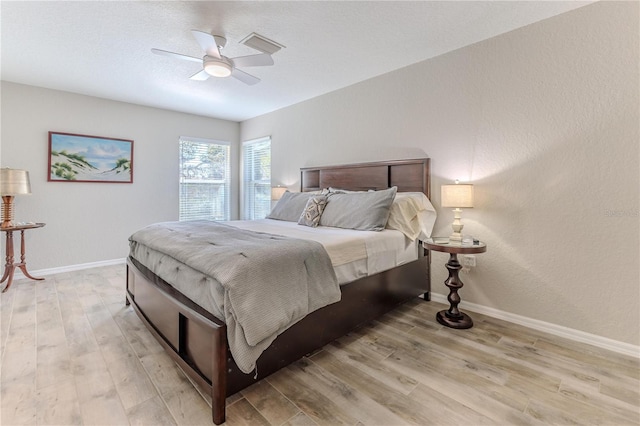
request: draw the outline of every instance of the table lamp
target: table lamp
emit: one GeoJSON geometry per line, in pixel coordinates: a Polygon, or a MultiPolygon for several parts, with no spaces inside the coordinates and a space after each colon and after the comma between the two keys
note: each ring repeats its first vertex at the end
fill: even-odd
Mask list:
{"type": "Polygon", "coordinates": [[[2,221],[0,227],[5,228],[13,226],[13,203],[15,195],[31,194],[29,175],[28,171],[8,168],[0,168],[0,194],[2,197],[2,221]]]}
{"type": "Polygon", "coordinates": [[[460,221],[461,208],[473,208],[474,195],[473,186],[472,184],[459,184],[457,180],[455,184],[443,185],[441,187],[441,203],[442,207],[454,207],[454,220],[452,224],[453,232],[449,239],[452,242],[462,243],[462,238],[461,231],[464,225],[460,221]]]}
{"type": "Polygon", "coordinates": [[[286,192],[287,188],[281,186],[271,187],[271,200],[276,201],[282,198],[282,195],[286,192]]]}

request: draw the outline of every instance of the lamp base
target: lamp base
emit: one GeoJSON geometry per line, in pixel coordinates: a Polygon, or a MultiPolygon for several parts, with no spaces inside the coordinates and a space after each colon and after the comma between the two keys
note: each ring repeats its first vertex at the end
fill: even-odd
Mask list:
{"type": "Polygon", "coordinates": [[[14,196],[5,195],[7,196],[2,196],[2,221],[0,225],[1,228],[8,228],[13,226],[13,202],[14,196]]]}
{"type": "Polygon", "coordinates": [[[454,220],[452,224],[452,228],[454,232],[453,232],[449,238],[450,241],[458,243],[462,243],[462,236],[461,232],[464,226],[461,222],[461,209],[457,208],[453,209],[454,215],[454,220]]]}
{"type": "Polygon", "coordinates": [[[461,243],[462,241],[462,234],[459,233],[459,232],[455,232],[450,235],[449,240],[450,242],[461,243]]]}

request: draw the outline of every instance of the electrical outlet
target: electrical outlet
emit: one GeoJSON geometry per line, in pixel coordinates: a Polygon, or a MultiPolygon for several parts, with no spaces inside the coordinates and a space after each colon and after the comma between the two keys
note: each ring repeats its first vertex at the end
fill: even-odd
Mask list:
{"type": "Polygon", "coordinates": [[[463,266],[466,267],[476,267],[476,259],[475,255],[464,255],[463,262],[463,266]]]}

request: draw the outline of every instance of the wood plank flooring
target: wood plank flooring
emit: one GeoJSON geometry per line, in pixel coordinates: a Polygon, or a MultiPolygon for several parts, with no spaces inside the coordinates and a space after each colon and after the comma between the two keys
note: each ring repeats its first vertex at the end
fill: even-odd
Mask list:
{"type": "MultiPolygon", "coordinates": [[[[637,359],[560,338],[471,312],[476,326],[468,330],[452,330],[438,325],[434,316],[444,305],[417,299],[282,370],[227,400],[227,425],[396,425],[575,424],[640,425],[640,363],[637,359]]],[[[19,280],[0,299],[0,424],[5,425],[100,425],[211,425],[210,406],[149,333],[130,307],[124,305],[125,265],[52,275],[42,282],[19,280]]]]}

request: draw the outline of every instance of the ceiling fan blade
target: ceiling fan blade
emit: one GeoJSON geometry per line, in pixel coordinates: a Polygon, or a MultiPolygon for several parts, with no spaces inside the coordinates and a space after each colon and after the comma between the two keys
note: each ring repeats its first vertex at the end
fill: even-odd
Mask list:
{"type": "Polygon", "coordinates": [[[208,79],[210,75],[203,69],[190,77],[191,80],[200,81],[204,81],[208,79]]]}
{"type": "Polygon", "coordinates": [[[251,85],[257,84],[260,80],[260,79],[254,76],[240,70],[236,68],[235,67],[232,71],[231,76],[241,81],[246,84],[251,85]]]}
{"type": "Polygon", "coordinates": [[[202,58],[198,58],[185,55],[153,48],[152,47],[151,51],[156,54],[161,55],[172,57],[179,59],[197,62],[202,63],[202,58]]]}
{"type": "Polygon", "coordinates": [[[259,54],[232,58],[234,65],[238,67],[266,66],[274,65],[273,57],[266,53],[262,53],[264,54],[259,54]]]}
{"type": "Polygon", "coordinates": [[[194,37],[200,46],[206,53],[208,55],[220,59],[221,57],[216,41],[212,35],[198,30],[191,30],[194,37]]]}

